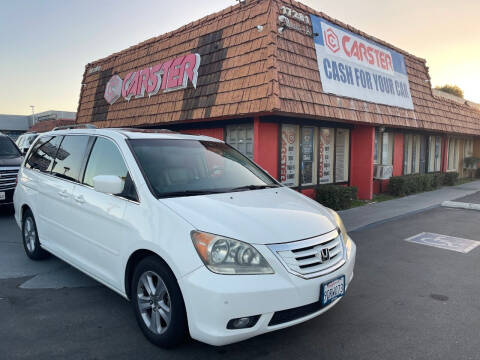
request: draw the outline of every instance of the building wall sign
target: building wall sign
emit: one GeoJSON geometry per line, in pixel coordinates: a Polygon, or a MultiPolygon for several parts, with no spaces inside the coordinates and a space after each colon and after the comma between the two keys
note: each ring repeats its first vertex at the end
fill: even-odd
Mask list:
{"type": "Polygon", "coordinates": [[[342,28],[314,15],[310,15],[313,28],[317,60],[324,92],[381,104],[409,109],[413,109],[413,104],[411,96],[405,62],[403,55],[342,28]]]}
{"type": "Polygon", "coordinates": [[[201,58],[199,54],[189,54],[168,61],[164,63],[157,64],[151,67],[128,73],[123,81],[119,75],[114,75],[108,82],[106,86],[104,97],[109,104],[113,104],[121,97],[128,101],[134,98],[141,98],[148,94],[148,97],[155,95],[161,90],[167,92],[184,89],[188,86],[189,80],[196,89],[198,74],[198,69],[200,65],[201,58]]]}

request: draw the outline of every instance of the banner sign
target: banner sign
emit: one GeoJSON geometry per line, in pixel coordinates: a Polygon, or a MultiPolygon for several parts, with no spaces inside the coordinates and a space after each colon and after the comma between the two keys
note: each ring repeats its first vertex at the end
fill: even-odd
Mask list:
{"type": "Polygon", "coordinates": [[[310,15],[314,33],[319,35],[314,37],[318,66],[324,92],[381,104],[410,109],[414,109],[410,91],[404,57],[397,52],[351,32],[314,15],[310,15]]]}
{"type": "Polygon", "coordinates": [[[199,54],[189,54],[144,69],[128,73],[123,81],[118,75],[114,75],[108,82],[106,86],[104,97],[109,104],[113,104],[121,97],[128,101],[133,97],[138,98],[144,97],[146,93],[149,97],[156,94],[161,90],[167,92],[187,88],[189,79],[196,89],[199,68],[201,59],[199,54]]]}

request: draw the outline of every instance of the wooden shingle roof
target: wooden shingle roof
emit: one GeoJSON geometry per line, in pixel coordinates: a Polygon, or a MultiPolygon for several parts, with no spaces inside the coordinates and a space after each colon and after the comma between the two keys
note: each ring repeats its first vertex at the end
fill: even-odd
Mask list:
{"type": "Polygon", "coordinates": [[[223,119],[264,114],[278,114],[319,119],[336,119],[341,121],[366,123],[397,127],[418,128],[435,131],[480,135],[480,111],[465,105],[433,96],[429,81],[428,69],[424,60],[351,27],[293,0],[249,0],[246,6],[239,4],[191,23],[169,33],[156,37],[87,65],[85,70],[77,114],[77,122],[82,123],[92,122],[101,127],[148,126],[170,122],[223,119]],[[414,110],[410,110],[327,94],[322,91],[313,38],[299,31],[290,29],[278,34],[278,18],[281,6],[287,6],[305,14],[314,14],[360,35],[373,40],[402,54],[405,58],[414,110]],[[116,73],[123,79],[129,72],[139,70],[190,53],[198,53],[201,57],[196,90],[191,84],[184,90],[173,91],[126,101],[122,99],[110,105],[104,99],[106,82],[116,73]],[[101,71],[92,72],[95,67],[101,71]]]}

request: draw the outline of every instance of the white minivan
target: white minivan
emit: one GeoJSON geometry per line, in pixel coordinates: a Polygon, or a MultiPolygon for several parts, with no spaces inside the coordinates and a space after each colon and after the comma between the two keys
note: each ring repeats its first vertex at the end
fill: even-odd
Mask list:
{"type": "Polygon", "coordinates": [[[165,348],[177,345],[187,336],[212,345],[224,345],[303,322],[329,310],[343,297],[353,276],[356,248],[337,213],[293,190],[283,186],[243,155],[223,142],[210,137],[185,135],[162,130],[118,129],[63,129],[42,134],[31,147],[19,172],[14,199],[16,221],[22,230],[24,248],[30,259],[41,259],[51,253],[102,283],[131,301],[140,328],[150,341],[165,348]]]}

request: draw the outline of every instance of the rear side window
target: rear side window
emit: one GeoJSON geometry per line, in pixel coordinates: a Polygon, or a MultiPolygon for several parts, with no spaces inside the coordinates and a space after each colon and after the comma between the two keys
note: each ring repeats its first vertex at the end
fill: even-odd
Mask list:
{"type": "Polygon", "coordinates": [[[94,186],[93,179],[95,176],[102,175],[114,175],[120,177],[125,183],[124,192],[118,195],[133,200],[138,200],[135,188],[123,158],[117,146],[110,140],[100,137],[95,140],[86,168],[83,183],[92,187],[94,186]]]}
{"type": "Polygon", "coordinates": [[[23,144],[24,136],[25,135],[21,135],[16,141],[17,142],[15,142],[18,147],[21,148],[23,144]]]}
{"type": "Polygon", "coordinates": [[[56,158],[51,172],[54,175],[70,181],[78,181],[85,156],[89,138],[89,136],[77,135],[79,136],[65,136],[57,152],[56,158]]]}
{"type": "Polygon", "coordinates": [[[26,168],[34,169],[38,170],[42,172],[50,172],[53,166],[55,157],[60,143],[63,137],[59,136],[51,137],[53,136],[47,136],[39,139],[35,144],[31,151],[29,156],[25,164],[26,168]]]}
{"type": "Polygon", "coordinates": [[[0,135],[0,156],[3,157],[17,157],[21,155],[18,149],[15,144],[9,137],[0,135]]]}
{"type": "Polygon", "coordinates": [[[27,137],[25,137],[24,142],[23,140],[24,145],[29,146],[34,142],[38,135],[31,135],[27,137]]]}

